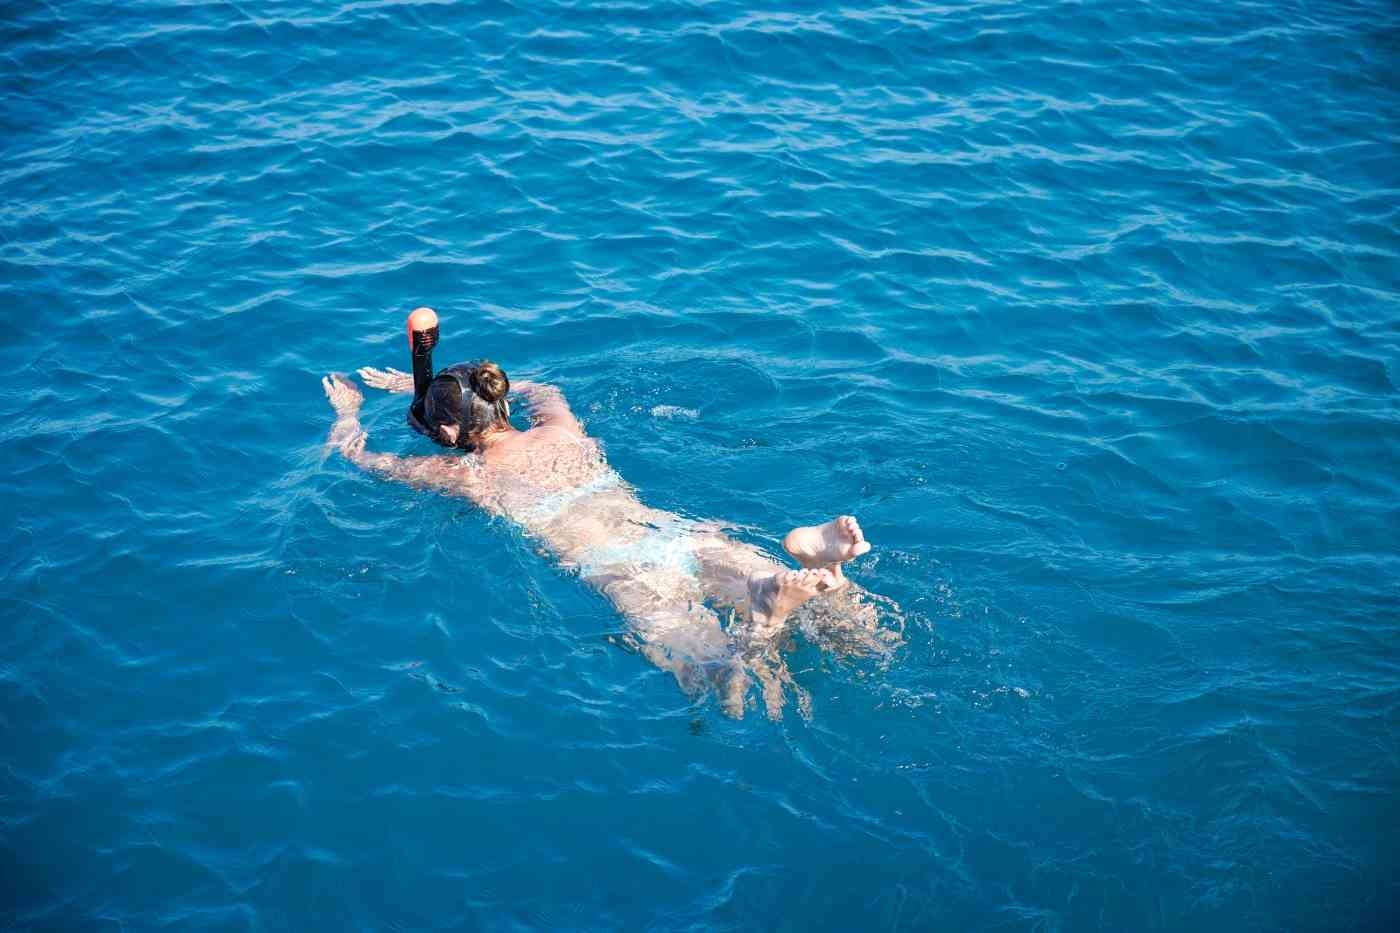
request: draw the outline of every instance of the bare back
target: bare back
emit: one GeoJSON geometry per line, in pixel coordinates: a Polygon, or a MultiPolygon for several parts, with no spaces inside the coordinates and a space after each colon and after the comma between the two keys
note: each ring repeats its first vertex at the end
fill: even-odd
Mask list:
{"type": "MultiPolygon", "coordinates": [[[[501,438],[487,448],[482,456],[474,497],[485,507],[513,521],[587,578],[619,572],[617,565],[628,564],[627,575],[666,569],[675,562],[676,540],[693,533],[693,524],[676,515],[646,506],[631,487],[607,463],[599,443],[578,430],[554,425],[542,425],[501,438]]],[[[670,598],[682,581],[652,579],[670,598]]],[[[693,589],[694,573],[683,572],[687,589],[693,589]]],[[[668,569],[685,572],[694,568],[675,566],[668,569]]]]}

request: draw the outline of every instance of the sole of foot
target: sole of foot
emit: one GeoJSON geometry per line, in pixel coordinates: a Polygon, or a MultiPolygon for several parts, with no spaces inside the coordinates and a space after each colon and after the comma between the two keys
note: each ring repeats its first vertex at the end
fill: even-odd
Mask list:
{"type": "Polygon", "coordinates": [[[871,547],[855,517],[847,515],[838,517],[821,525],[800,527],[792,530],[784,539],[783,548],[804,568],[816,568],[839,569],[839,565],[868,553],[871,547]]]}
{"type": "Polygon", "coordinates": [[[756,621],[765,621],[771,624],[780,623],[794,610],[819,593],[837,588],[841,582],[829,569],[804,569],[754,574],[749,578],[748,585],[753,614],[756,621]]]}

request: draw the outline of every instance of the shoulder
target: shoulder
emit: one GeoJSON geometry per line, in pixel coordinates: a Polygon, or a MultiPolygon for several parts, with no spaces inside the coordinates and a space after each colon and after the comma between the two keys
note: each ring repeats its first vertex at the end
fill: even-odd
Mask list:
{"type": "Polygon", "coordinates": [[[521,434],[529,444],[543,447],[561,444],[576,444],[587,437],[581,425],[571,418],[564,421],[553,421],[533,427],[521,434]]]}
{"type": "Polygon", "coordinates": [[[405,478],[414,483],[429,487],[455,489],[471,479],[476,470],[468,457],[448,455],[445,454],[408,458],[403,461],[405,474],[405,478]]]}
{"type": "Polygon", "coordinates": [[[537,426],[517,433],[493,445],[487,453],[488,459],[498,463],[515,462],[533,455],[543,454],[550,450],[576,446],[587,438],[580,431],[564,425],[551,423],[537,426]]]}

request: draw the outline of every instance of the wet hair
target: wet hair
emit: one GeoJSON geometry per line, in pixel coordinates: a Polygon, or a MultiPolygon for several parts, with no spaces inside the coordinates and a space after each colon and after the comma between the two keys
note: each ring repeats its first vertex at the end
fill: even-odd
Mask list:
{"type": "Polygon", "coordinates": [[[505,372],[492,361],[483,360],[446,367],[434,376],[423,397],[420,412],[417,403],[410,412],[410,424],[441,445],[471,450],[483,433],[505,426],[509,422],[510,410],[507,398],[510,384],[505,372]],[[455,425],[460,430],[455,445],[450,445],[441,438],[440,428],[455,425]],[[419,423],[413,424],[416,415],[419,423]]]}

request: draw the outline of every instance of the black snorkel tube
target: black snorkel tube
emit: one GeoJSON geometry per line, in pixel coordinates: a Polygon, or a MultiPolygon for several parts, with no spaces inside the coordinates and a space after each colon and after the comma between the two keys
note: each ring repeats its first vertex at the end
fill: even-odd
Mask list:
{"type": "Polygon", "coordinates": [[[412,369],[414,381],[414,400],[410,408],[408,418],[409,424],[421,433],[432,437],[424,421],[424,400],[433,378],[432,352],[438,342],[440,332],[437,315],[431,308],[421,307],[412,311],[407,320],[407,329],[412,358],[412,369]]]}

